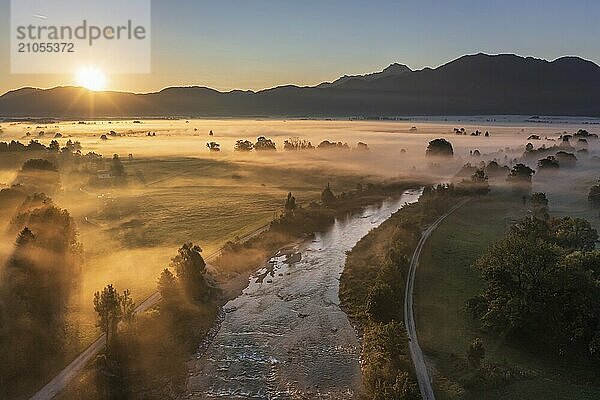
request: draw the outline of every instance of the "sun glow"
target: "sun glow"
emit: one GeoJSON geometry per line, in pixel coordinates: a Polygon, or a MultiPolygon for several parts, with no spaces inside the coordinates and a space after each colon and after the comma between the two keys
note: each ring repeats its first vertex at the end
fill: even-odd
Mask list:
{"type": "Polygon", "coordinates": [[[103,72],[98,69],[94,68],[82,68],[77,72],[76,77],[76,81],[78,85],[93,91],[100,91],[105,89],[106,85],[106,77],[103,72]]]}

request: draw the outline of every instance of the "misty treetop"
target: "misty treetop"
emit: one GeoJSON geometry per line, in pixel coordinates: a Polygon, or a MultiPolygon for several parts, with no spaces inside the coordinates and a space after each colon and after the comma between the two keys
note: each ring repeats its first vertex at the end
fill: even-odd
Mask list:
{"type": "Polygon", "coordinates": [[[322,192],[321,197],[321,201],[323,205],[327,207],[331,207],[336,201],[336,198],[331,189],[329,184],[328,183],[326,187],[322,192]]]}
{"type": "Polygon", "coordinates": [[[261,137],[258,137],[256,142],[254,145],[254,149],[257,151],[272,151],[276,150],[276,145],[274,141],[263,136],[259,136],[261,137]]]}
{"type": "Polygon", "coordinates": [[[243,140],[239,139],[241,140],[237,140],[235,145],[234,148],[235,151],[246,152],[247,152],[251,151],[254,147],[254,145],[251,141],[247,140],[243,140]]]}
{"type": "Polygon", "coordinates": [[[67,330],[66,314],[69,301],[79,284],[82,267],[82,245],[78,242],[75,224],[67,211],[58,208],[44,195],[28,196],[21,206],[21,212],[11,221],[11,231],[16,233],[15,247],[7,263],[2,271],[0,282],[0,361],[0,375],[6,379],[0,390],[0,398],[6,390],[10,391],[14,382],[21,382],[20,375],[25,373],[32,377],[45,377],[49,367],[62,364],[67,330]]]}
{"type": "Polygon", "coordinates": [[[26,145],[18,141],[12,140],[9,142],[0,142],[0,152],[24,152],[28,151],[35,152],[56,152],[61,151],[76,152],[81,150],[81,143],[77,141],[67,140],[64,147],[60,148],[59,142],[53,139],[48,147],[36,140],[33,139],[26,145]]]}
{"type": "Polygon", "coordinates": [[[522,163],[516,163],[510,171],[507,178],[507,181],[518,184],[522,183],[526,183],[530,184],[533,174],[535,174],[535,170],[532,169],[526,165],[522,163]]]}
{"type": "Polygon", "coordinates": [[[439,138],[440,139],[435,139],[429,142],[426,151],[426,156],[449,157],[453,157],[454,153],[453,147],[451,143],[445,139],[439,138]]]}
{"type": "Polygon", "coordinates": [[[198,300],[205,300],[210,296],[210,292],[208,284],[205,277],[206,271],[206,263],[201,255],[202,251],[201,247],[190,243],[186,243],[178,250],[178,254],[172,258],[170,266],[175,271],[180,283],[183,287],[185,292],[191,299],[198,300]]]}
{"type": "Polygon", "coordinates": [[[93,302],[98,318],[97,326],[106,334],[106,344],[110,348],[114,340],[120,322],[130,323],[134,319],[135,304],[128,289],[120,295],[111,283],[100,291],[95,292],[93,302]]]}
{"type": "Polygon", "coordinates": [[[590,189],[588,195],[588,199],[592,206],[596,208],[600,208],[600,182],[599,184],[593,185],[590,189]]]}
{"type": "Polygon", "coordinates": [[[221,151],[221,147],[219,143],[212,141],[213,142],[208,142],[206,145],[210,152],[219,152],[221,151]]]}
{"type": "Polygon", "coordinates": [[[314,150],[315,148],[310,141],[305,140],[297,137],[294,137],[284,140],[284,150],[288,151],[305,150],[314,150]]]}
{"type": "Polygon", "coordinates": [[[350,148],[351,147],[347,144],[349,143],[344,143],[340,141],[336,142],[334,142],[327,140],[323,140],[317,147],[317,149],[324,150],[330,150],[334,149],[349,150],[350,148]]]}

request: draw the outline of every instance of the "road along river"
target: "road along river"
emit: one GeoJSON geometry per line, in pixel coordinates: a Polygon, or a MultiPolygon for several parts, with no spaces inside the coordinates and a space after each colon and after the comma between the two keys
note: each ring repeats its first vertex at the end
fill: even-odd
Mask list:
{"type": "Polygon", "coordinates": [[[187,398],[200,399],[350,399],[360,387],[359,345],[356,333],[338,303],[339,278],[345,263],[346,253],[373,228],[381,224],[405,204],[417,201],[422,191],[407,191],[400,197],[366,209],[361,213],[337,220],[329,230],[315,236],[314,240],[293,251],[276,255],[250,279],[250,283],[240,296],[224,305],[224,317],[210,345],[199,352],[191,366],[187,387],[187,398]]]}

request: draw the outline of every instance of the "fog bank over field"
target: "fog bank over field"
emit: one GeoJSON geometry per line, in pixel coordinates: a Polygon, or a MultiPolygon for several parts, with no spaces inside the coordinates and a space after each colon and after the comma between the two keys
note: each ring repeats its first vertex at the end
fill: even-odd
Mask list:
{"type": "Polygon", "coordinates": [[[143,120],[136,124],[131,121],[99,121],[82,124],[75,122],[45,123],[3,123],[0,140],[22,140],[37,139],[47,145],[58,131],[64,138],[81,141],[86,151],[94,151],[105,156],[116,153],[125,158],[130,152],[136,157],[209,157],[206,141],[215,141],[221,145],[220,159],[278,164],[283,160],[297,159],[298,154],[283,152],[260,157],[255,153],[245,155],[235,154],[233,150],[236,140],[244,138],[253,142],[261,135],[274,140],[279,150],[283,150],[283,141],[295,137],[309,141],[316,146],[323,140],[340,141],[355,147],[358,141],[366,142],[373,151],[369,154],[349,160],[346,155],[333,152],[306,152],[299,154],[303,162],[307,159],[315,163],[334,161],[353,169],[368,162],[372,173],[397,174],[396,170],[390,171],[390,167],[400,168],[417,161],[424,155],[424,148],[430,140],[439,137],[448,137],[454,146],[456,156],[466,157],[470,150],[478,149],[483,153],[493,152],[505,147],[523,143],[532,134],[555,137],[564,131],[575,131],[580,128],[589,126],[576,120],[573,124],[563,122],[570,119],[564,119],[552,124],[518,123],[519,119],[502,124],[479,121],[466,117],[455,122],[433,121],[423,122],[323,120],[188,120],[143,120]],[[491,137],[456,136],[452,129],[462,127],[469,133],[477,130],[491,133],[491,137]],[[122,136],[109,136],[111,130],[122,136]],[[399,154],[400,149],[407,149],[407,154],[399,154]],[[107,135],[108,140],[102,141],[100,135],[107,135]],[[38,138],[39,131],[44,131],[44,137],[38,138]],[[369,156],[376,158],[379,162],[373,163],[369,156]],[[157,136],[147,137],[148,132],[157,136]],[[211,130],[215,136],[208,136],[211,130]]]}
{"type": "MultiPolygon", "coordinates": [[[[33,139],[47,146],[56,139],[62,147],[67,140],[80,142],[82,155],[91,151],[104,156],[104,166],[85,170],[63,170],[60,174],[60,188],[52,197],[57,206],[69,210],[78,228],[85,255],[82,283],[71,314],[88,331],[85,337],[93,337],[95,330],[92,323],[91,296],[108,282],[131,289],[139,301],[155,290],[157,277],[181,243],[191,241],[202,245],[205,256],[213,253],[228,241],[246,235],[270,222],[281,210],[287,193],[292,192],[301,206],[316,201],[328,183],[336,194],[373,181],[395,179],[433,183],[450,181],[466,162],[476,166],[483,161],[497,160],[500,165],[513,166],[517,160],[537,169],[537,162],[542,156],[520,160],[529,141],[536,147],[560,145],[559,137],[564,131],[574,134],[579,128],[600,134],[600,129],[584,120],[560,119],[550,123],[523,122],[528,118],[457,118],[450,122],[437,119],[425,121],[273,120],[158,120],[124,121],[6,122],[0,124],[0,141],[18,140],[26,144],[33,139]],[[113,154],[119,154],[126,178],[121,184],[95,184],[97,170],[108,170],[113,154]],[[350,149],[284,151],[284,141],[291,138],[309,141],[316,147],[323,141],[347,143],[350,149]],[[425,150],[430,140],[444,138],[451,142],[455,153],[452,159],[437,160],[425,157],[425,150]],[[234,152],[236,141],[242,139],[254,142],[261,136],[274,140],[278,151],[234,152]],[[210,152],[206,142],[218,142],[222,151],[210,152]],[[367,143],[369,151],[357,151],[357,142],[367,143]],[[532,135],[538,135],[541,140],[527,140],[532,135]],[[477,149],[481,156],[471,155],[477,149]]],[[[598,177],[594,155],[598,148],[597,141],[589,141],[587,154],[577,153],[577,165],[551,174],[535,174],[532,190],[548,192],[551,209],[561,213],[588,217],[597,225],[597,214],[587,203],[587,192],[598,177]]],[[[23,160],[13,153],[2,153],[0,184],[14,184],[23,160]]],[[[5,245],[0,248],[0,260],[8,258],[15,238],[12,232],[5,235],[5,245]]],[[[507,187],[504,178],[494,180],[496,187],[507,187]]],[[[572,153],[580,148],[574,140],[572,153]]]]}

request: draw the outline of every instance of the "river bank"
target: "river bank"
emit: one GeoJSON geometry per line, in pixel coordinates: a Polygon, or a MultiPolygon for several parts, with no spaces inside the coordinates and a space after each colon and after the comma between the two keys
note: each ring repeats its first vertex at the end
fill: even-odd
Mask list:
{"type": "MultiPolygon", "coordinates": [[[[256,269],[279,250],[283,252],[291,251],[312,237],[312,232],[333,225],[336,219],[350,216],[371,205],[380,203],[391,196],[397,196],[413,183],[398,183],[376,184],[338,195],[333,206],[325,207],[315,203],[296,209],[294,213],[287,213],[276,219],[266,231],[262,229],[254,236],[240,243],[229,243],[211,266],[212,284],[219,293],[212,302],[199,305],[198,311],[188,308],[184,311],[187,316],[184,320],[175,316],[169,316],[160,304],[137,318],[136,331],[151,332],[144,335],[143,340],[135,339],[135,351],[130,354],[127,369],[123,370],[123,378],[132,394],[144,393],[145,398],[175,399],[179,397],[185,386],[187,371],[186,365],[193,351],[200,352],[203,346],[207,347],[213,329],[221,317],[219,310],[224,304],[238,296],[248,284],[249,278],[256,269]],[[233,255],[236,261],[235,269],[219,261],[231,261],[233,255]],[[180,321],[174,325],[173,317],[180,321]]],[[[100,398],[96,392],[97,373],[91,364],[77,381],[58,397],[63,399],[84,398],[100,398]]]]}
{"type": "Polygon", "coordinates": [[[324,398],[351,398],[360,388],[359,345],[354,329],[339,306],[338,288],[346,254],[358,240],[408,202],[416,201],[419,192],[409,192],[393,200],[386,200],[379,206],[366,207],[361,213],[336,219],[331,227],[311,240],[285,249],[269,259],[265,266],[254,274],[240,296],[230,301],[224,306],[225,314],[221,327],[205,354],[197,354],[187,385],[187,398],[214,397],[218,398],[276,396],[287,398],[319,397],[324,398]]]}
{"type": "Polygon", "coordinates": [[[341,306],[357,329],[361,337],[361,361],[364,398],[373,399],[387,398],[404,399],[420,398],[413,366],[408,349],[408,340],[404,324],[403,299],[411,258],[424,228],[438,218],[459,201],[461,195],[455,192],[453,188],[439,186],[435,188],[426,188],[418,201],[403,208],[359,241],[349,253],[340,282],[340,292],[341,306]]]}

